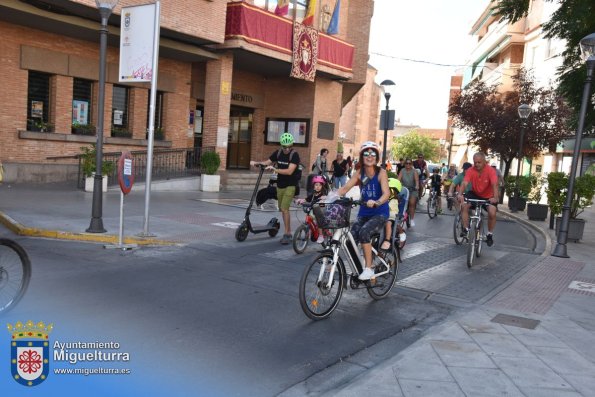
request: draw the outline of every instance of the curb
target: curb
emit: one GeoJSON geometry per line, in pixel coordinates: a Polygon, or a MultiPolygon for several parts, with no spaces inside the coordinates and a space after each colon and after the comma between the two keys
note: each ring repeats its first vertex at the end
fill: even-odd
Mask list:
{"type": "MultiPolygon", "coordinates": [[[[17,235],[32,237],[37,237],[85,242],[116,244],[119,242],[119,236],[105,234],[83,233],[68,232],[28,227],[21,224],[0,210],[0,223],[17,235]]],[[[123,244],[134,244],[146,246],[155,245],[177,245],[180,244],[172,241],[160,240],[151,238],[129,237],[123,237],[123,244]]]]}
{"type": "Polygon", "coordinates": [[[549,233],[538,226],[529,221],[509,212],[502,210],[498,211],[504,216],[511,218],[536,231],[540,233],[545,239],[545,245],[544,250],[541,254],[540,257],[550,256],[552,243],[549,233]]]}

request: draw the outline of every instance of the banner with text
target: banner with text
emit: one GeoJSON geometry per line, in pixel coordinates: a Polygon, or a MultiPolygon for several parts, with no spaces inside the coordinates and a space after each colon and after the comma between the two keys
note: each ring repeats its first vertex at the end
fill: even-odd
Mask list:
{"type": "Polygon", "coordinates": [[[156,4],[148,4],[139,6],[123,7],[121,14],[122,18],[120,40],[119,82],[146,82],[151,81],[153,70],[153,46],[155,34],[155,22],[156,4]]]}

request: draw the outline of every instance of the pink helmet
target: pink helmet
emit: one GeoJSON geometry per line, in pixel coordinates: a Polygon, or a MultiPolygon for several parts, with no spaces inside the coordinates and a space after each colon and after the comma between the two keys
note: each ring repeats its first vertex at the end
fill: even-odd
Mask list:
{"type": "Polygon", "coordinates": [[[313,177],[311,182],[313,186],[316,183],[321,183],[323,186],[325,183],[325,178],[324,180],[323,176],[317,175],[313,177]]]}

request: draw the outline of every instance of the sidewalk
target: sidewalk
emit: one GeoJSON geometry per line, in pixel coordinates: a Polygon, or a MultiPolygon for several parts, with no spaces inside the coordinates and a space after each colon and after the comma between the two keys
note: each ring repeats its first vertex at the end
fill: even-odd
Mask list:
{"type": "Polygon", "coordinates": [[[541,231],[547,240],[545,253],[524,274],[486,301],[470,310],[461,310],[446,322],[433,328],[423,337],[391,359],[364,372],[339,390],[333,390],[323,395],[332,396],[354,396],[366,395],[399,397],[403,396],[593,396],[595,388],[595,208],[591,207],[582,216],[587,222],[583,240],[579,243],[567,243],[568,259],[552,257],[548,254],[555,244],[554,231],[549,230],[549,222],[528,221],[525,213],[510,214],[506,208],[501,208],[503,215],[512,217],[541,231]]]}

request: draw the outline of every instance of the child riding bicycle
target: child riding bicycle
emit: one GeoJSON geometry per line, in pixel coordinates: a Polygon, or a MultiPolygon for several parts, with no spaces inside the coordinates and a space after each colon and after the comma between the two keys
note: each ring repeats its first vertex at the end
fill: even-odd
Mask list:
{"type": "Polygon", "coordinates": [[[431,190],[431,191],[436,193],[437,209],[438,213],[442,213],[441,204],[441,192],[442,178],[440,174],[439,175],[439,170],[438,168],[434,168],[433,172],[430,178],[431,190]]]}
{"type": "MultiPolygon", "coordinates": [[[[328,193],[328,183],[325,178],[321,175],[317,175],[312,178],[312,193],[308,195],[305,199],[295,199],[296,204],[301,205],[306,202],[310,204],[315,204],[324,199],[328,193]]],[[[333,234],[326,230],[322,230],[317,240],[318,243],[322,243],[324,240],[324,236],[332,235],[333,234]]]]}
{"type": "MultiPolygon", "coordinates": [[[[385,251],[389,250],[391,245],[392,227],[393,219],[396,220],[401,219],[405,214],[406,207],[409,200],[409,190],[401,184],[400,180],[393,178],[389,178],[388,182],[389,184],[390,195],[389,199],[390,217],[385,226],[385,238],[379,250],[385,251]]],[[[400,249],[404,246],[406,239],[406,234],[401,226],[397,223],[400,245],[400,249]]]]}

